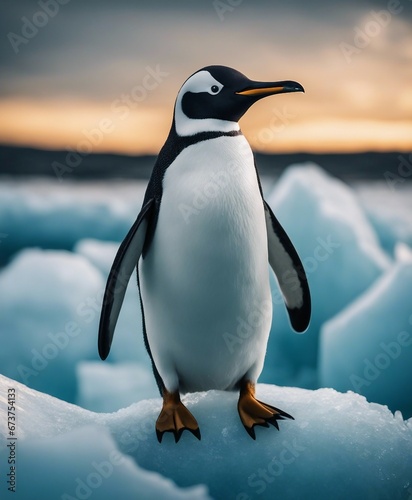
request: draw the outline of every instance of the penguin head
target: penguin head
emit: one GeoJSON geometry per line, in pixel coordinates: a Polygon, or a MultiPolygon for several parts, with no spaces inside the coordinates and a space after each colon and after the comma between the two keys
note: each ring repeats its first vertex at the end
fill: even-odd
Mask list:
{"type": "Polygon", "coordinates": [[[178,94],[175,105],[174,122],[177,134],[181,136],[189,136],[201,132],[218,131],[227,132],[239,130],[238,121],[252,105],[261,98],[276,94],[292,92],[304,92],[303,86],[294,81],[260,82],[251,80],[237,70],[223,66],[208,66],[199,70],[188,78],[182,86],[178,94]]]}

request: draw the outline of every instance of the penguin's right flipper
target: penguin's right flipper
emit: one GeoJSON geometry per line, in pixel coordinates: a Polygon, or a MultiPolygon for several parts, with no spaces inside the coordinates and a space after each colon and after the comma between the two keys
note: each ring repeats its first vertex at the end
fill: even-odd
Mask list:
{"type": "Polygon", "coordinates": [[[130,277],[142,253],[150,220],[153,210],[154,200],[150,199],[143,206],[135,222],[121,244],[115,258],[108,278],[104,295],[99,327],[98,349],[101,359],[106,359],[109,354],[114,332],[117,321],[130,277]]]}
{"type": "Polygon", "coordinates": [[[304,332],[309,325],[311,314],[311,298],[306,274],[302,263],[291,241],[266,201],[264,201],[265,214],[268,239],[269,262],[276,276],[285,301],[292,327],[298,332],[304,332]]]}

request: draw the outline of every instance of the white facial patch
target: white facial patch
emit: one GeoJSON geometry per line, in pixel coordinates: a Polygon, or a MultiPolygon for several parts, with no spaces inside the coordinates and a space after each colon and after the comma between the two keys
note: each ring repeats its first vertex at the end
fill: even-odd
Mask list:
{"type": "Polygon", "coordinates": [[[191,119],[183,113],[182,106],[182,100],[185,93],[189,92],[196,93],[207,92],[212,95],[217,95],[224,86],[218,81],[207,71],[200,71],[188,79],[181,88],[178,94],[175,107],[175,121],[177,134],[180,136],[190,136],[201,132],[216,131],[228,132],[240,130],[237,122],[216,119],[212,118],[198,119],[191,119]]]}

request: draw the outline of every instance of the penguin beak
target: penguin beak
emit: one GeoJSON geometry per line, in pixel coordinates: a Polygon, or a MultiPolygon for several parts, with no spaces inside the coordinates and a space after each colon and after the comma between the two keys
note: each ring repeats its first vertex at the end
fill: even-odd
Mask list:
{"type": "Polygon", "coordinates": [[[268,96],[276,94],[295,92],[304,92],[303,86],[297,82],[293,81],[264,82],[258,82],[250,81],[249,85],[243,89],[234,93],[241,95],[255,97],[259,99],[268,96]]]}

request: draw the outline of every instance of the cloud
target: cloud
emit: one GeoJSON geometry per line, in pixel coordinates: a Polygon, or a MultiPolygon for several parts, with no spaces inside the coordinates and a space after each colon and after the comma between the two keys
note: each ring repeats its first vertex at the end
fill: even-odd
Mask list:
{"type": "MultiPolygon", "coordinates": [[[[180,84],[194,71],[209,64],[222,64],[234,67],[254,79],[293,79],[301,82],[307,91],[303,99],[288,98],[287,105],[299,109],[299,120],[387,120],[404,120],[411,111],[412,25],[411,21],[412,1],[399,0],[402,10],[361,49],[354,53],[350,62],[346,60],[339,44],[354,44],[356,29],[365,29],[373,13],[387,7],[385,3],[352,0],[345,2],[330,0],[278,2],[245,0],[225,14],[224,22],[220,20],[212,1],[196,3],[184,0],[171,3],[161,0],[152,3],[127,0],[93,0],[86,2],[72,0],[59,7],[59,12],[26,44],[21,44],[17,55],[6,36],[11,32],[21,33],[23,15],[31,20],[39,9],[39,2],[7,0],[0,22],[0,56],[2,65],[0,99],[5,104],[13,102],[31,102],[30,109],[38,109],[49,100],[52,106],[67,104],[78,110],[78,116],[92,104],[103,110],[110,108],[110,104],[142,81],[149,67],[158,66],[170,74],[166,82],[140,104],[140,110],[147,112],[163,107],[168,117],[180,84]]],[[[251,110],[245,124],[259,120],[264,125],[270,121],[273,114],[272,106],[267,102],[251,110]]]]}
{"type": "Polygon", "coordinates": [[[212,2],[195,3],[181,0],[172,4],[160,0],[149,6],[147,2],[118,1],[114,4],[108,0],[83,2],[73,0],[59,7],[59,12],[26,44],[21,44],[17,55],[7,39],[9,32],[20,34],[23,25],[22,16],[32,19],[39,7],[37,3],[26,0],[17,3],[10,0],[0,20],[2,74],[2,96],[16,95],[40,97],[45,95],[78,96],[98,100],[120,92],[138,80],[146,65],[159,63],[177,73],[176,81],[180,82],[193,71],[214,61],[254,71],[275,67],[290,66],[311,63],[322,64],[322,49],[337,46],[340,41],[351,40],[353,27],[360,14],[371,10],[372,2],[355,2],[320,1],[310,2],[299,1],[276,3],[261,0],[252,4],[247,0],[226,13],[224,23],[219,20],[212,2]]]}

